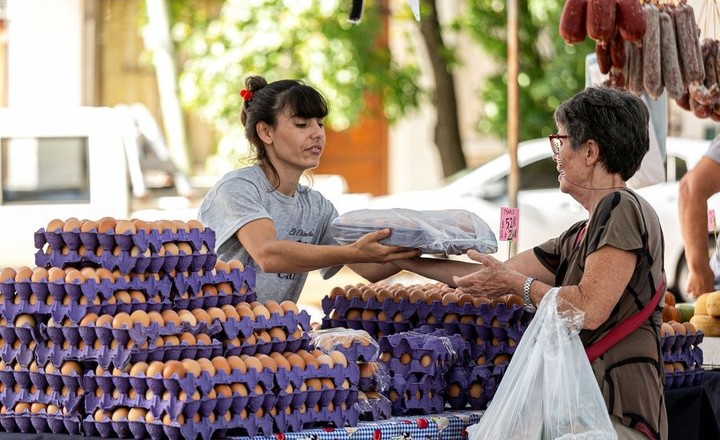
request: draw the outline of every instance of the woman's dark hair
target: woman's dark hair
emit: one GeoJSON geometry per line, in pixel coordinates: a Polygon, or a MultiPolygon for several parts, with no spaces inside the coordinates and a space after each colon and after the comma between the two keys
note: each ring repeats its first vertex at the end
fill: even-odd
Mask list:
{"type": "Polygon", "coordinates": [[[325,118],[328,113],[328,105],[326,100],[320,92],[298,80],[285,79],[269,83],[261,76],[250,76],[245,79],[245,89],[252,93],[251,98],[244,101],[240,118],[245,128],[246,136],[255,151],[255,161],[268,166],[277,179],[277,170],[270,161],[263,143],[256,131],[256,127],[259,122],[263,122],[270,126],[275,126],[277,122],[277,116],[287,108],[293,116],[298,116],[304,118],[325,118]]]}
{"type": "Polygon", "coordinates": [[[556,123],[566,129],[572,149],[577,150],[587,140],[593,139],[599,146],[599,159],[609,173],[617,173],[626,181],[635,174],[649,148],[649,111],[641,99],[629,92],[608,87],[590,87],[580,92],[560,105],[556,110],[554,116],[556,123]]]}

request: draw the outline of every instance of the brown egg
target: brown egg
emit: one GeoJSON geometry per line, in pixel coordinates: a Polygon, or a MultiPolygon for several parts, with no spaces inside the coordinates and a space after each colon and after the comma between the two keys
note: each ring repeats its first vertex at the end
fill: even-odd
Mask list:
{"type": "Polygon", "coordinates": [[[85,282],[85,278],[79,270],[72,268],[70,268],[66,270],[65,282],[68,283],[83,283],[85,282]]]}
{"type": "Polygon", "coordinates": [[[83,370],[79,362],[70,360],[69,360],[62,363],[60,370],[62,375],[68,376],[72,374],[81,375],[83,374],[83,370]]]}
{"type": "Polygon", "coordinates": [[[62,230],[64,232],[79,232],[80,230],[81,224],[80,220],[74,217],[72,217],[65,220],[62,230]]]}
{"type": "Polygon", "coordinates": [[[132,407],[128,412],[127,417],[128,421],[132,422],[145,421],[145,418],[148,412],[146,409],[138,407],[132,407]]]}
{"type": "Polygon", "coordinates": [[[212,323],[212,319],[209,313],[203,309],[199,308],[195,308],[191,312],[195,319],[196,323],[204,323],[208,325],[212,323]]]}
{"type": "Polygon", "coordinates": [[[215,268],[214,266],[215,273],[222,273],[220,272],[230,273],[230,268],[227,263],[219,259],[216,261],[215,268]]]}
{"type": "Polygon", "coordinates": [[[108,314],[103,314],[98,317],[95,322],[95,325],[99,327],[111,327],[113,322],[113,316],[108,314]]]}
{"type": "Polygon", "coordinates": [[[161,327],[165,325],[165,321],[160,312],[152,310],[154,311],[151,311],[147,312],[148,318],[150,321],[150,323],[156,323],[161,327]]]}
{"type": "Polygon", "coordinates": [[[342,352],[335,350],[334,350],[329,353],[329,356],[333,359],[333,364],[339,364],[343,366],[343,367],[347,367],[348,366],[348,362],[346,357],[342,352]]]}
{"type": "Polygon", "coordinates": [[[299,314],[299,310],[297,306],[293,301],[286,300],[280,303],[280,305],[285,313],[291,312],[295,314],[299,314]]]}
{"type": "Polygon", "coordinates": [[[182,321],[177,312],[171,309],[166,309],[161,312],[161,315],[166,325],[170,325],[171,324],[176,326],[180,326],[182,321]]]}
{"type": "Polygon", "coordinates": [[[179,337],[179,342],[182,343],[180,344],[185,343],[192,346],[196,345],[197,341],[195,336],[190,332],[182,332],[179,337]]]}
{"type": "Polygon", "coordinates": [[[14,281],[17,282],[29,282],[31,279],[33,272],[33,270],[26,266],[22,266],[17,269],[14,281]]]}
{"type": "Polygon", "coordinates": [[[317,354],[316,359],[319,365],[326,365],[330,368],[333,368],[334,364],[333,358],[328,355],[323,353],[323,354],[318,355],[317,354]]]}
{"type": "Polygon", "coordinates": [[[196,338],[197,344],[202,345],[208,345],[212,344],[212,342],[209,335],[205,333],[197,333],[196,338]]]}
{"type": "Polygon", "coordinates": [[[175,243],[170,242],[168,243],[162,244],[166,255],[175,256],[179,255],[179,251],[178,247],[175,243]]]}
{"type": "Polygon", "coordinates": [[[243,263],[239,260],[235,259],[231,259],[228,263],[228,267],[229,267],[231,271],[235,269],[236,269],[241,272],[245,271],[245,267],[243,263]]]}
{"type": "Polygon", "coordinates": [[[197,360],[198,363],[201,367],[203,371],[207,371],[211,377],[216,375],[216,369],[213,363],[210,359],[205,358],[201,358],[197,360]]]}
{"type": "Polygon", "coordinates": [[[129,371],[129,375],[132,376],[136,377],[142,375],[146,375],[149,366],[146,362],[140,361],[132,365],[129,371]]]}
{"type": "Polygon", "coordinates": [[[132,221],[128,220],[117,220],[113,231],[117,234],[134,234],[137,232],[136,225],[132,221]]]}
{"type": "Polygon", "coordinates": [[[196,326],[198,323],[196,318],[194,314],[190,311],[185,309],[180,309],[177,314],[182,324],[182,322],[188,323],[191,326],[196,326]]]}
{"type": "MultiPolygon", "coordinates": [[[[252,321],[256,321],[256,315],[253,309],[251,309],[247,303],[238,303],[235,307],[236,312],[238,315],[238,321],[246,317],[252,321]]],[[[261,308],[257,311],[262,313],[261,308]]],[[[267,309],[264,310],[267,312],[267,309]]],[[[227,317],[230,318],[230,316],[227,317]]]]}
{"type": "Polygon", "coordinates": [[[211,359],[211,360],[217,372],[224,371],[228,376],[231,372],[231,369],[229,364],[227,360],[224,356],[217,356],[211,359]]]}
{"type": "Polygon", "coordinates": [[[282,316],[285,314],[284,310],[280,305],[280,304],[275,301],[271,300],[267,301],[266,301],[264,305],[270,314],[270,315],[275,314],[282,316]]]}
{"type": "Polygon", "coordinates": [[[92,220],[85,219],[81,221],[80,230],[80,232],[85,233],[92,232],[97,230],[98,224],[97,222],[92,220]]]}
{"type": "Polygon", "coordinates": [[[50,232],[61,232],[63,229],[64,225],[64,221],[63,221],[59,219],[52,219],[47,225],[45,229],[45,231],[50,232]]]}
{"type": "Polygon", "coordinates": [[[146,371],[146,376],[149,377],[162,376],[164,371],[165,364],[161,361],[154,361],[150,362],[146,371]]]}
{"type": "Polygon", "coordinates": [[[235,370],[239,371],[243,374],[247,372],[247,366],[241,357],[236,355],[232,355],[227,357],[228,364],[233,371],[235,370]]]}
{"type": "Polygon", "coordinates": [[[0,282],[11,282],[15,281],[15,278],[17,273],[13,267],[4,267],[0,272],[0,282]]]}
{"type": "MultiPolygon", "coordinates": [[[[59,280],[64,280],[66,274],[64,270],[58,267],[52,267],[47,270],[47,281],[54,283],[59,280]]],[[[0,281],[4,279],[0,276],[0,281]]],[[[35,271],[33,271],[33,276],[35,275],[35,271]]]]}
{"type": "Polygon", "coordinates": [[[248,370],[254,369],[258,372],[261,372],[263,368],[263,365],[261,361],[255,356],[244,355],[240,357],[242,358],[242,359],[246,365],[248,370]]]}
{"type": "Polygon", "coordinates": [[[296,367],[302,370],[304,370],[306,366],[305,361],[299,354],[290,352],[282,353],[286,358],[290,364],[291,368],[296,367]]]}
{"type": "Polygon", "coordinates": [[[118,312],[114,317],[112,323],[112,327],[118,329],[126,328],[129,329],[133,327],[133,321],[129,314],[125,312],[118,312]]]}
{"type": "Polygon", "coordinates": [[[85,326],[96,325],[96,322],[98,318],[98,315],[92,312],[89,312],[80,320],[79,325],[81,326],[85,326]]]}
{"type": "Polygon", "coordinates": [[[192,219],[187,222],[188,227],[190,230],[195,229],[197,229],[202,232],[205,228],[203,224],[199,221],[194,219],[192,219]]]}
{"type": "Polygon", "coordinates": [[[286,371],[290,371],[291,367],[291,366],[288,360],[281,353],[277,352],[271,352],[270,355],[274,360],[277,365],[278,370],[279,369],[285,369],[286,371]]]}
{"type": "Polygon", "coordinates": [[[21,327],[26,326],[33,327],[37,324],[36,323],[35,317],[29,314],[20,314],[15,318],[14,325],[16,327],[21,327]]]}
{"type": "Polygon", "coordinates": [[[185,378],[186,370],[184,366],[181,361],[175,360],[169,360],[165,362],[162,375],[164,379],[169,379],[176,375],[179,378],[185,378]]]}
{"type": "Polygon", "coordinates": [[[311,366],[315,368],[315,369],[319,368],[319,363],[316,357],[311,354],[305,350],[301,350],[297,353],[304,359],[306,367],[311,366]]]}
{"type": "Polygon", "coordinates": [[[207,312],[210,318],[210,323],[212,323],[217,320],[217,321],[222,322],[226,322],[227,318],[226,314],[225,313],[221,308],[215,307],[211,307],[207,309],[207,312]]]}
{"type": "Polygon", "coordinates": [[[263,368],[267,369],[272,372],[276,373],[278,369],[278,365],[275,359],[265,354],[256,354],[256,358],[261,362],[263,368]]]}
{"type": "Polygon", "coordinates": [[[178,336],[176,335],[167,335],[163,337],[164,343],[164,345],[169,346],[176,346],[180,344],[180,340],[178,336]]]}
{"type": "Polygon", "coordinates": [[[97,231],[100,233],[107,233],[114,230],[117,223],[116,219],[109,217],[104,217],[98,220],[97,231]]]}
{"type": "Polygon", "coordinates": [[[442,304],[446,306],[452,303],[456,303],[458,299],[458,298],[457,294],[450,292],[446,293],[442,296],[442,304]]]}
{"type": "Polygon", "coordinates": [[[185,368],[186,374],[190,374],[198,378],[201,373],[202,368],[199,362],[195,360],[190,358],[186,358],[181,361],[184,368],[185,368]]]}
{"type": "Polygon", "coordinates": [[[115,422],[117,422],[128,419],[129,409],[125,407],[118,407],[112,412],[112,416],[111,420],[115,422]]]}

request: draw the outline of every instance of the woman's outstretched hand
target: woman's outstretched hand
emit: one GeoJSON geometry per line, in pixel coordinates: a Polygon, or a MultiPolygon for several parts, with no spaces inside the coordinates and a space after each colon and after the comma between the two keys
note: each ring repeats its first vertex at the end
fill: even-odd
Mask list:
{"type": "Polygon", "coordinates": [[[411,258],[421,255],[421,251],[417,249],[410,249],[401,247],[382,244],[380,241],[390,236],[392,231],[388,228],[366,234],[350,245],[357,252],[358,258],[357,262],[365,262],[382,263],[411,258]]]}

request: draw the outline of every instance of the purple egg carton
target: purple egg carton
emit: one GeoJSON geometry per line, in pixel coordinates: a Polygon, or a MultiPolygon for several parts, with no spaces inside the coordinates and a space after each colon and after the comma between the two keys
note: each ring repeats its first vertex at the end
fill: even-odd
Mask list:
{"type": "Polygon", "coordinates": [[[347,425],[352,427],[357,426],[359,415],[359,411],[353,404],[346,408],[338,407],[331,409],[326,406],[318,408],[308,408],[306,412],[302,415],[304,429],[309,429],[317,427],[326,427],[331,424],[337,428],[341,428],[347,425]]]}
{"type": "Polygon", "coordinates": [[[396,375],[406,375],[412,373],[419,373],[433,375],[444,374],[453,365],[455,353],[448,337],[436,336],[414,332],[405,332],[379,338],[379,346],[381,353],[390,353],[390,361],[385,363],[389,371],[396,375]],[[409,354],[409,358],[402,356],[409,354]]]}
{"type": "Polygon", "coordinates": [[[341,388],[347,379],[350,386],[356,388],[359,380],[359,369],[357,365],[350,363],[347,367],[337,364],[331,368],[324,364],[317,368],[308,365],[304,370],[297,367],[293,367],[288,371],[281,369],[274,375],[276,383],[280,389],[284,389],[290,384],[295,389],[300,388],[307,379],[312,379],[316,378],[321,379],[326,378],[331,379],[336,389],[341,388]]]}
{"type": "Polygon", "coordinates": [[[6,343],[0,350],[0,359],[7,364],[14,362],[23,367],[29,367],[31,363],[35,360],[35,351],[42,344],[38,344],[35,350],[31,349],[27,344],[20,343],[16,348],[12,344],[6,343]]]}
{"type": "Polygon", "coordinates": [[[231,285],[233,293],[243,295],[254,294],[256,282],[256,276],[255,272],[251,267],[247,267],[242,271],[236,268],[232,269],[228,272],[222,271],[213,274],[214,262],[212,267],[201,272],[197,271],[180,271],[171,279],[175,292],[187,292],[192,296],[196,296],[202,293],[203,286],[208,285],[216,285],[226,283],[231,285]]]}
{"type": "Polygon", "coordinates": [[[311,345],[327,353],[337,350],[344,354],[349,362],[371,362],[377,360],[379,353],[379,347],[377,342],[368,331],[343,328],[333,328],[313,331],[309,333],[311,340],[311,345]]]}
{"type": "Polygon", "coordinates": [[[223,420],[219,420],[218,428],[224,431],[221,437],[232,437],[241,436],[254,437],[258,435],[273,436],[273,417],[269,414],[265,413],[261,418],[248,412],[247,417],[243,418],[238,415],[234,415],[231,420],[227,421],[223,420]]]}
{"type": "Polygon", "coordinates": [[[386,396],[380,394],[375,398],[360,397],[354,406],[357,408],[359,415],[359,421],[377,421],[390,419],[392,416],[392,404],[386,396]]]}
{"type": "Polygon", "coordinates": [[[433,336],[447,338],[454,353],[455,363],[458,364],[464,364],[468,363],[471,355],[471,344],[460,334],[451,334],[442,329],[437,329],[430,326],[423,326],[416,330],[418,333],[427,334],[433,336]]]}
{"type": "Polygon", "coordinates": [[[307,311],[303,310],[296,314],[290,311],[282,315],[275,313],[271,314],[270,319],[263,316],[257,316],[255,320],[244,317],[239,321],[233,319],[229,319],[221,325],[226,336],[231,339],[238,337],[248,337],[256,331],[267,330],[276,327],[280,327],[286,330],[286,332],[294,332],[298,327],[305,332],[310,329],[310,317],[307,311]]]}
{"type": "Polygon", "coordinates": [[[99,422],[95,421],[91,414],[82,421],[83,430],[85,435],[107,438],[115,437],[124,438],[145,438],[174,440],[199,438],[205,440],[210,439],[215,431],[222,428],[223,421],[219,420],[212,422],[206,418],[193,422],[181,423],[174,421],[168,424],[159,422],[153,423],[147,423],[142,421],[131,422],[126,419],[119,421],[113,421],[109,419],[99,422]]]}
{"type": "Polygon", "coordinates": [[[443,392],[444,388],[444,379],[425,376],[421,379],[413,378],[407,381],[403,377],[395,376],[386,395],[388,395],[391,402],[391,411],[394,416],[404,415],[433,414],[443,412],[444,406],[443,392]]]}
{"type": "Polygon", "coordinates": [[[392,298],[388,298],[383,301],[379,301],[372,297],[367,300],[363,300],[359,297],[354,297],[350,299],[340,296],[333,299],[327,296],[321,300],[321,305],[325,315],[329,315],[333,310],[340,316],[345,316],[350,309],[374,310],[384,312],[387,318],[392,319],[399,313],[404,321],[410,320],[416,313],[416,304],[410,303],[408,299],[404,298],[398,302],[394,302],[392,298]]]}
{"type": "Polygon", "coordinates": [[[223,353],[225,356],[246,354],[251,356],[259,353],[263,354],[267,354],[274,351],[281,352],[289,351],[294,352],[301,349],[309,349],[309,337],[304,332],[300,338],[296,338],[290,334],[284,341],[274,338],[268,342],[264,341],[252,343],[242,338],[240,346],[230,340],[224,340],[222,344],[223,346],[223,353]]]}
{"type": "Polygon", "coordinates": [[[70,346],[66,348],[51,343],[38,344],[35,350],[35,357],[39,365],[50,363],[58,367],[66,360],[91,361],[97,362],[102,367],[106,369],[114,367],[123,368],[129,363],[143,362],[175,360],[188,357],[193,358],[204,357],[211,358],[222,354],[222,344],[216,339],[210,344],[201,344],[191,345],[184,342],[178,345],[172,345],[156,346],[152,344],[147,348],[139,348],[135,345],[131,348],[121,345],[112,343],[108,346],[96,343],[91,346],[85,344],[81,346],[70,346]]]}
{"type": "MultiPolygon", "coordinates": [[[[34,341],[36,344],[45,340],[40,331],[38,326],[34,326],[24,325],[19,327],[8,325],[6,326],[0,326],[0,337],[4,338],[5,346],[12,345],[19,341],[20,345],[27,345],[34,341]]],[[[42,320],[41,316],[36,316],[36,323],[42,320]]]]}

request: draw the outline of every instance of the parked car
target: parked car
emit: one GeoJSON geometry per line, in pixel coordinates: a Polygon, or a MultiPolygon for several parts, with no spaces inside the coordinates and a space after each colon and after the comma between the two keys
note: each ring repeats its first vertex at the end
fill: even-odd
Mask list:
{"type": "MultiPolygon", "coordinates": [[[[519,145],[517,157],[520,168],[520,186],[518,196],[520,219],[516,248],[519,252],[558,235],[574,222],[587,218],[587,214],[583,207],[568,195],[560,192],[558,188],[558,173],[546,138],[525,141],[519,145]]],[[[466,209],[476,213],[498,234],[500,219],[500,207],[508,206],[507,191],[511,157],[506,153],[473,170],[453,179],[445,185],[436,189],[398,193],[371,198],[368,204],[370,209],[405,208],[424,210],[447,209],[466,209]]],[[[679,179],[697,163],[707,148],[709,141],[695,139],[669,138],[666,144],[666,182],[642,188],[637,191],[654,206],[658,214],[663,228],[665,240],[665,266],[669,289],[682,301],[689,300],[685,293],[687,270],[684,254],[684,247],[679,227],[677,203],[679,179]]],[[[508,242],[502,241],[495,257],[505,261],[509,255],[508,242]]],[[[720,209],[720,196],[710,199],[709,208],[720,209]]],[[[708,234],[709,253],[715,248],[713,234],[708,234]]]]}
{"type": "Polygon", "coordinates": [[[196,209],[191,206],[188,179],[174,167],[159,140],[158,131],[148,131],[151,122],[138,106],[112,108],[102,107],[41,108],[0,108],[0,266],[32,265],[34,261],[34,233],[54,218],[98,219],[105,216],[120,218],[138,218],[146,220],[171,219],[187,220],[196,217],[196,209]]]}

